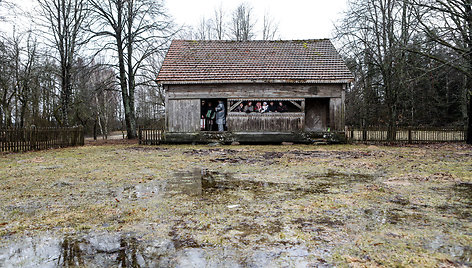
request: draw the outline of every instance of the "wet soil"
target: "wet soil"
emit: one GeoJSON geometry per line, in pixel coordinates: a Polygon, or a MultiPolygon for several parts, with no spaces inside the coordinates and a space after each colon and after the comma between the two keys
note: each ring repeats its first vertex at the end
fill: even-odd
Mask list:
{"type": "Polygon", "coordinates": [[[21,155],[8,155],[0,159],[5,171],[0,188],[0,267],[32,266],[51,267],[61,266],[110,267],[295,267],[370,266],[471,266],[472,224],[472,162],[463,149],[457,151],[451,147],[419,150],[415,148],[366,147],[254,146],[206,147],[125,145],[120,147],[114,146],[87,147],[21,155]]]}

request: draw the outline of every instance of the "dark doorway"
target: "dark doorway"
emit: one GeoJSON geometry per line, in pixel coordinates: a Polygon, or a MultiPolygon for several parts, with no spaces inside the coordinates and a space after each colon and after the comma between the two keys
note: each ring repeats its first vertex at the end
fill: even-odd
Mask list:
{"type": "Polygon", "coordinates": [[[329,124],[329,98],[306,98],[305,111],[306,111],[305,118],[305,131],[326,131],[329,124]]]}
{"type": "MultiPolygon", "coordinates": [[[[221,101],[223,102],[224,107],[225,119],[227,116],[227,108],[228,110],[227,103],[227,99],[212,98],[210,99],[201,99],[200,102],[200,110],[201,108],[200,117],[200,129],[203,131],[218,131],[218,128],[216,120],[216,113],[215,109],[218,105],[220,100],[221,101]]],[[[226,130],[226,122],[224,125],[224,129],[226,130]]]]}

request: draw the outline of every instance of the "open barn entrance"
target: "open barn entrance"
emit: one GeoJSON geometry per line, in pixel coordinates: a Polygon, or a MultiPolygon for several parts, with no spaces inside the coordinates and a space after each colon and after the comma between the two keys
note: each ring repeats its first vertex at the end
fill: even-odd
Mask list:
{"type": "MultiPolygon", "coordinates": [[[[200,129],[203,131],[218,131],[217,118],[217,113],[216,109],[220,101],[222,101],[224,108],[223,107],[225,121],[227,116],[227,99],[217,98],[210,98],[208,99],[201,99],[200,102],[201,103],[200,110],[201,108],[200,115],[200,129]]],[[[223,122],[224,130],[226,130],[226,122],[223,122]]]]}
{"type": "Polygon", "coordinates": [[[329,98],[307,98],[306,101],[305,112],[306,110],[305,121],[305,131],[326,131],[329,124],[329,98]]]}

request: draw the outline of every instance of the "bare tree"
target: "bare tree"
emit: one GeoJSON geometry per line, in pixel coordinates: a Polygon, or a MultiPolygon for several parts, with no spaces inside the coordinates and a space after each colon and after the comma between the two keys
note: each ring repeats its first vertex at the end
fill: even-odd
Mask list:
{"type": "Polygon", "coordinates": [[[262,39],[265,40],[273,40],[275,39],[278,32],[278,23],[274,22],[274,19],[270,16],[268,12],[267,11],[264,15],[263,20],[262,39]]]}
{"type": "Polygon", "coordinates": [[[15,13],[16,13],[17,6],[13,3],[11,1],[1,0],[0,1],[0,21],[5,21],[9,20],[6,18],[10,16],[12,12],[15,13]],[[4,14],[3,8],[5,8],[6,14],[4,14]]]}
{"type": "Polygon", "coordinates": [[[6,38],[0,41],[0,126],[9,126],[12,124],[11,111],[11,104],[14,97],[16,93],[15,88],[13,85],[14,84],[12,72],[13,68],[13,58],[10,53],[6,38]]]}
{"type": "Polygon", "coordinates": [[[224,11],[222,5],[219,6],[219,7],[214,10],[213,29],[215,33],[215,37],[219,40],[223,40],[225,35],[224,11]]]}
{"type": "Polygon", "coordinates": [[[36,84],[35,86],[36,75],[35,71],[36,67],[37,53],[37,45],[36,40],[33,39],[31,33],[27,34],[26,47],[22,48],[20,44],[21,40],[19,39],[15,39],[14,47],[15,55],[15,77],[17,89],[17,99],[20,104],[17,113],[18,120],[17,122],[19,127],[24,127],[28,112],[32,112],[37,109],[36,105],[31,105],[33,98],[35,95],[36,84]],[[24,61],[21,60],[22,54],[24,54],[24,61]]]}
{"type": "Polygon", "coordinates": [[[87,11],[86,0],[37,0],[39,4],[42,22],[42,26],[47,29],[44,32],[52,46],[57,52],[60,72],[61,104],[61,124],[65,125],[69,125],[69,117],[73,83],[72,78],[74,65],[78,50],[84,43],[84,34],[82,27],[87,16],[87,11]]]}
{"type": "MultiPolygon", "coordinates": [[[[357,0],[352,1],[342,25],[337,29],[338,35],[349,49],[350,55],[361,63],[360,69],[364,71],[362,82],[365,86],[365,96],[370,96],[369,92],[378,91],[377,95],[386,109],[386,118],[389,129],[388,133],[389,139],[395,139],[395,127],[398,120],[399,91],[407,86],[405,77],[406,59],[405,53],[406,47],[414,32],[415,24],[409,3],[407,1],[377,0],[357,0]]],[[[369,111],[364,111],[364,115],[369,111]]]]}
{"type": "Polygon", "coordinates": [[[472,0],[411,0],[415,7],[416,14],[422,29],[428,38],[432,41],[452,51],[458,58],[452,60],[444,57],[440,57],[424,51],[418,50],[412,50],[458,70],[466,76],[466,89],[465,94],[467,110],[467,143],[472,144],[472,0]]]}
{"type": "Polygon", "coordinates": [[[233,11],[230,30],[231,30],[231,38],[238,41],[244,41],[251,40],[255,34],[254,31],[255,21],[253,21],[252,8],[246,3],[242,3],[233,11]]]}
{"type": "Polygon", "coordinates": [[[197,36],[196,36],[198,40],[211,40],[213,36],[212,31],[213,33],[213,29],[212,25],[213,23],[211,19],[205,19],[205,17],[202,17],[199,24],[197,28],[197,36]]]}
{"type": "Polygon", "coordinates": [[[123,104],[127,131],[127,137],[131,139],[136,137],[135,94],[136,87],[140,85],[140,71],[146,66],[146,59],[155,54],[163,54],[166,49],[171,38],[175,33],[172,29],[172,23],[169,17],[165,14],[162,1],[152,0],[89,0],[92,10],[94,22],[89,30],[97,37],[101,38],[105,41],[104,49],[113,51],[116,57],[117,61],[114,65],[118,70],[119,85],[121,90],[123,104]]]}

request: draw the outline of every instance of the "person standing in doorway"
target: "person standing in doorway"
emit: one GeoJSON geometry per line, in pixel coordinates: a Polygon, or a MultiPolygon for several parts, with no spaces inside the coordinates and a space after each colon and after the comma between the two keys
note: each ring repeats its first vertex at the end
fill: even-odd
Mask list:
{"type": "Polygon", "coordinates": [[[204,99],[203,101],[202,99],[201,104],[201,117],[200,122],[201,130],[206,130],[206,120],[205,118],[208,108],[204,99]]]}
{"type": "Polygon", "coordinates": [[[219,105],[215,108],[216,114],[216,123],[218,126],[218,130],[219,132],[223,132],[224,131],[225,119],[225,107],[223,101],[219,101],[218,104],[219,105]]]}
{"type": "Polygon", "coordinates": [[[207,112],[205,117],[206,119],[206,130],[208,131],[212,131],[213,129],[214,122],[215,116],[215,112],[212,106],[212,102],[208,102],[208,107],[207,112]]]}

